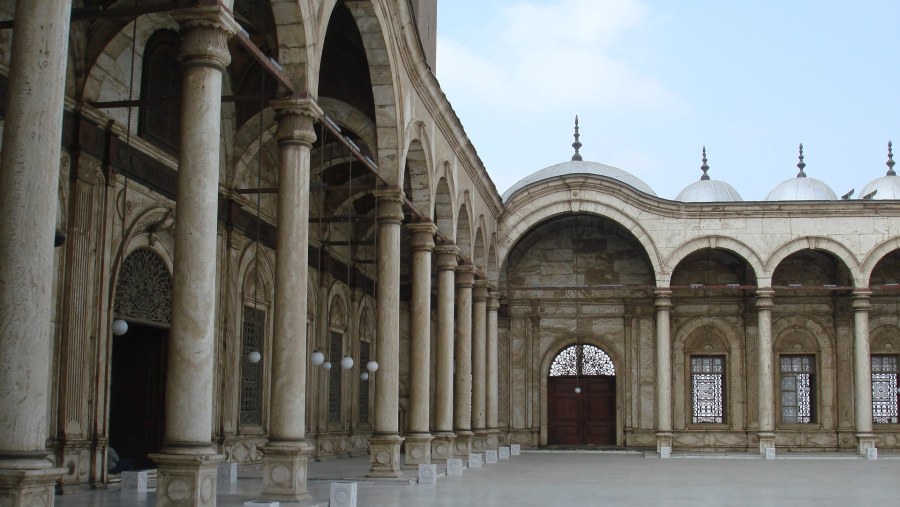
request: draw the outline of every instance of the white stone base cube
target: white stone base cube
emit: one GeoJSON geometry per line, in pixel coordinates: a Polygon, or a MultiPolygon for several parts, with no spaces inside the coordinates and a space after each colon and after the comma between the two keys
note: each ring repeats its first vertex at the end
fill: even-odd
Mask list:
{"type": "Polygon", "coordinates": [[[871,447],[866,449],[866,458],[869,460],[877,460],[878,456],[878,453],[877,448],[871,447]]]}
{"type": "Polygon", "coordinates": [[[521,445],[519,444],[511,444],[510,449],[511,456],[519,456],[521,453],[521,445]]]}
{"type": "Polygon", "coordinates": [[[143,493],[148,491],[148,480],[150,470],[140,470],[138,471],[125,471],[121,472],[121,491],[124,493],[143,493]]]}
{"type": "Polygon", "coordinates": [[[437,465],[433,464],[419,464],[418,469],[418,484],[435,484],[437,476],[437,465]]]}
{"type": "Polygon", "coordinates": [[[329,504],[330,507],[356,507],[357,503],[357,483],[348,481],[336,481],[331,483],[330,503],[329,504]]]}
{"type": "Polygon", "coordinates": [[[485,464],[494,464],[498,463],[499,458],[497,450],[485,450],[485,464]]]}
{"type": "Polygon", "coordinates": [[[660,448],[660,458],[663,459],[669,459],[671,456],[671,448],[672,447],[664,446],[660,448]]]}
{"type": "Polygon", "coordinates": [[[251,501],[244,502],[243,507],[280,507],[280,502],[276,501],[255,500],[251,501]]]}
{"type": "Polygon", "coordinates": [[[769,460],[770,459],[776,459],[776,449],[773,447],[767,447],[765,451],[765,459],[769,460]]]}
{"type": "Polygon", "coordinates": [[[469,455],[469,461],[468,468],[473,469],[482,468],[483,460],[483,455],[479,453],[473,453],[469,455]]]}
{"type": "Polygon", "coordinates": [[[506,460],[510,459],[510,447],[500,447],[499,450],[499,459],[502,460],[506,460]]]}
{"type": "Polygon", "coordinates": [[[238,478],[238,463],[220,463],[218,466],[218,475],[217,482],[219,485],[236,483],[238,478]]]}
{"type": "Polygon", "coordinates": [[[447,476],[462,476],[463,464],[462,459],[451,459],[453,458],[447,460],[447,476]]]}

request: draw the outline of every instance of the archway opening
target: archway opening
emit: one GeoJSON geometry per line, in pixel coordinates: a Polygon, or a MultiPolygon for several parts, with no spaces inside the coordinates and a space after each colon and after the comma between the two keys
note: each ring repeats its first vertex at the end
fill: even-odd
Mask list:
{"type": "Polygon", "coordinates": [[[583,445],[616,446],[616,377],[615,367],[609,355],[598,347],[587,344],[577,344],[565,348],[556,356],[551,364],[548,381],[548,445],[579,446],[583,445]]]}
{"type": "Polygon", "coordinates": [[[118,467],[112,472],[130,468],[155,468],[147,456],[161,449],[164,441],[165,401],[167,350],[171,310],[171,276],[163,260],[149,248],[139,248],[127,256],[120,272],[114,306],[116,318],[127,320],[128,326],[127,333],[112,338],[109,413],[109,445],[119,457],[118,467]]]}

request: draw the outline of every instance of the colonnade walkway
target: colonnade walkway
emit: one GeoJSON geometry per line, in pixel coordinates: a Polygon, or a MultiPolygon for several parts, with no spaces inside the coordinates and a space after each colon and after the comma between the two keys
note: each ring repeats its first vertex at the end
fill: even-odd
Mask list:
{"type": "MultiPolygon", "coordinates": [[[[750,454],[672,455],[673,460],[637,453],[558,451],[523,451],[521,455],[476,469],[465,469],[461,477],[439,477],[436,484],[421,485],[399,480],[379,481],[363,478],[369,467],[368,456],[309,463],[309,492],[323,505],[327,505],[332,480],[357,480],[358,507],[393,506],[439,507],[480,506],[670,506],[804,506],[900,505],[900,455],[888,455],[872,461],[848,453],[784,454],[773,460],[765,460],[750,454]]],[[[153,506],[156,494],[152,492],[141,495],[112,489],[56,497],[55,505],[63,507],[153,506]]],[[[261,470],[248,467],[241,469],[237,485],[219,484],[218,506],[241,506],[254,499],[262,487],[261,470]]]]}

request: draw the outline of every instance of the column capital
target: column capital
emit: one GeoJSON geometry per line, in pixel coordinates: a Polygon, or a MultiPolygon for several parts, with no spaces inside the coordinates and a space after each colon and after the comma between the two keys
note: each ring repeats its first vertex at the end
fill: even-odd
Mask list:
{"type": "Polygon", "coordinates": [[[270,104],[276,112],[278,123],[276,137],[279,143],[293,143],[305,145],[310,148],[317,138],[313,126],[315,121],[324,114],[322,110],[314,100],[306,97],[300,98],[295,98],[272,100],[270,104]]]}
{"type": "Polygon", "coordinates": [[[871,299],[872,291],[864,288],[854,289],[852,296],[852,308],[856,311],[868,311],[872,308],[871,299]]]}
{"type": "Polygon", "coordinates": [[[443,244],[435,247],[434,251],[437,257],[436,262],[436,267],[440,270],[453,270],[457,267],[458,261],[459,248],[455,245],[451,244],[443,244]]]}
{"type": "Polygon", "coordinates": [[[210,66],[224,71],[231,61],[231,57],[227,42],[235,33],[242,31],[241,27],[226,8],[217,5],[186,8],[174,11],[172,16],[182,29],[183,39],[177,53],[178,58],[183,68],[191,66],[210,66]]]}
{"type": "Polygon", "coordinates": [[[379,224],[386,223],[392,223],[401,224],[404,217],[402,210],[403,200],[404,195],[402,189],[395,187],[380,189],[374,192],[377,202],[378,209],[377,220],[379,224]]]}
{"type": "Polygon", "coordinates": [[[487,303],[487,307],[489,311],[498,311],[500,307],[500,294],[495,291],[490,291],[488,297],[487,303]]]}
{"type": "Polygon", "coordinates": [[[479,279],[474,282],[473,287],[473,300],[478,301],[486,301],[489,296],[489,283],[485,280],[479,279]]]}
{"type": "Polygon", "coordinates": [[[757,309],[764,310],[769,310],[775,305],[773,300],[775,292],[774,289],[766,287],[761,287],[756,289],[756,305],[757,309]]]}
{"type": "Polygon", "coordinates": [[[410,247],[413,252],[421,251],[430,252],[435,249],[434,235],[438,229],[432,222],[417,222],[408,224],[405,227],[411,232],[412,238],[410,247]]]}
{"type": "Polygon", "coordinates": [[[672,305],[671,298],[672,290],[668,288],[658,288],[654,290],[654,294],[656,297],[655,303],[655,307],[659,310],[664,309],[671,309],[672,305]]]}
{"type": "Polygon", "coordinates": [[[466,264],[456,267],[456,286],[463,288],[472,288],[475,282],[474,278],[476,270],[474,266],[470,264],[466,264]]]}

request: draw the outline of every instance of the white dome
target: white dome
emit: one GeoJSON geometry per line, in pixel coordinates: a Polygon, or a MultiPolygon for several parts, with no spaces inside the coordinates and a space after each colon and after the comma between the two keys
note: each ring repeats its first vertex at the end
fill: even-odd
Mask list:
{"type": "Polygon", "coordinates": [[[790,201],[813,200],[837,200],[837,196],[834,192],[827,184],[820,180],[813,178],[808,178],[803,170],[806,166],[803,160],[803,145],[799,145],[799,161],[797,166],[800,170],[796,177],[785,181],[781,183],[767,195],[766,201],[790,201]]]}
{"type": "Polygon", "coordinates": [[[691,184],[680,192],[674,200],[685,202],[734,202],[743,200],[737,191],[729,184],[723,181],[711,180],[701,180],[691,184]]]}
{"type": "Polygon", "coordinates": [[[563,176],[575,174],[597,175],[617,180],[642,192],[655,196],[655,192],[643,181],[631,174],[618,168],[599,163],[577,160],[573,160],[544,168],[520,180],[506,191],[502,196],[503,201],[507,202],[518,191],[534,183],[563,176]]]}
{"type": "Polygon", "coordinates": [[[723,181],[711,180],[707,173],[709,169],[705,146],[704,145],[702,153],[702,162],[701,169],[703,173],[700,180],[691,184],[680,192],[674,200],[685,202],[728,202],[743,201],[738,192],[729,184],[723,181]]]}
{"type": "Polygon", "coordinates": [[[892,147],[892,143],[888,142],[888,159],[886,163],[888,170],[886,176],[873,180],[865,186],[859,196],[861,198],[871,195],[870,199],[879,200],[896,200],[900,199],[900,176],[897,176],[893,168],[895,164],[893,160],[892,147]]]}

